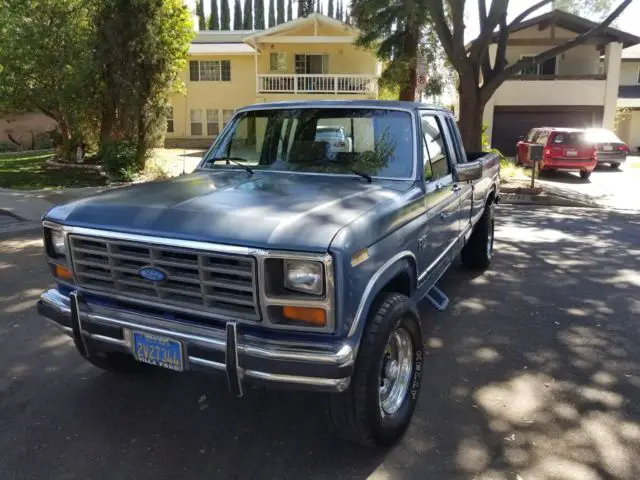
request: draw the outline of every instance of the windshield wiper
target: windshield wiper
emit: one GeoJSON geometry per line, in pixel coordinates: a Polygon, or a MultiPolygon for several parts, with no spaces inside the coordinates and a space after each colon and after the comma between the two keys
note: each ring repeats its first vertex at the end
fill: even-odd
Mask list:
{"type": "Polygon", "coordinates": [[[350,170],[350,171],[355,174],[367,180],[368,183],[372,183],[372,176],[369,175],[369,174],[353,169],[350,170]]]}
{"type": "Polygon", "coordinates": [[[246,171],[252,176],[254,172],[253,169],[244,164],[240,163],[246,161],[246,159],[239,157],[219,157],[217,158],[213,158],[208,160],[207,162],[212,164],[218,161],[226,161],[227,164],[232,163],[242,168],[246,171]]]}

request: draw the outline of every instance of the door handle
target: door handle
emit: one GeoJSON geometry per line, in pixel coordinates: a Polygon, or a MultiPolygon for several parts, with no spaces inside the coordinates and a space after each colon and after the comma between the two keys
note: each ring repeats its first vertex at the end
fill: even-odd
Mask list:
{"type": "Polygon", "coordinates": [[[461,186],[458,184],[454,184],[452,187],[452,191],[455,192],[457,192],[461,190],[461,186]]]}
{"type": "Polygon", "coordinates": [[[444,220],[452,216],[455,213],[440,213],[440,217],[443,221],[444,220]]]}

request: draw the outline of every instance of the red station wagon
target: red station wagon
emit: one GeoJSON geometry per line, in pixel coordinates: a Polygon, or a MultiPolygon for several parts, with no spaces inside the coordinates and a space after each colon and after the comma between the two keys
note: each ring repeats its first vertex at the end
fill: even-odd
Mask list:
{"type": "Polygon", "coordinates": [[[516,164],[533,165],[529,147],[533,145],[543,145],[542,159],[538,161],[539,172],[560,170],[569,171],[579,171],[581,178],[587,179],[598,163],[597,154],[593,144],[588,142],[585,138],[585,130],[569,128],[542,127],[532,129],[527,136],[517,143],[516,150],[516,164]]]}

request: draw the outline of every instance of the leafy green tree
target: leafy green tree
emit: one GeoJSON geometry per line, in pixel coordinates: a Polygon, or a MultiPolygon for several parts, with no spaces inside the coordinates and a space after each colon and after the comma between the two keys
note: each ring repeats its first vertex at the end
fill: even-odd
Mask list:
{"type": "Polygon", "coordinates": [[[217,0],[211,0],[211,13],[209,18],[209,22],[208,26],[209,30],[220,30],[220,22],[218,8],[218,4],[217,0]]]}
{"type": "Polygon", "coordinates": [[[231,30],[231,16],[230,11],[229,0],[221,0],[221,30],[231,30]]]}
{"type": "Polygon", "coordinates": [[[253,0],[245,0],[244,8],[244,13],[242,29],[246,30],[253,30],[253,0]]]}
{"type": "Polygon", "coordinates": [[[204,9],[204,0],[196,0],[196,13],[198,17],[199,29],[200,30],[206,30],[206,21],[204,9]]]}
{"type": "Polygon", "coordinates": [[[277,24],[280,24],[285,23],[285,11],[284,0],[277,0],[277,19],[276,17],[277,24]]]}
{"type": "Polygon", "coordinates": [[[329,17],[334,18],[335,14],[334,13],[334,0],[328,0],[328,12],[327,12],[329,17]]]}
{"type": "Polygon", "coordinates": [[[233,29],[236,30],[241,30],[243,24],[241,0],[235,0],[234,5],[234,18],[233,29]]]}
{"type": "Polygon", "coordinates": [[[427,50],[423,39],[431,33],[429,26],[429,18],[424,8],[416,8],[416,2],[412,0],[404,0],[391,3],[387,0],[352,0],[352,12],[355,23],[361,32],[357,42],[361,46],[370,49],[375,49],[379,59],[383,61],[386,67],[382,74],[382,82],[397,83],[400,87],[400,100],[415,100],[417,62],[419,54],[425,54],[420,50],[427,50]]]}
{"type": "Polygon", "coordinates": [[[298,18],[306,17],[314,12],[315,8],[315,4],[314,0],[298,0],[298,18]]]}
{"type": "Polygon", "coordinates": [[[274,0],[269,0],[269,4],[268,23],[268,27],[271,28],[275,26],[276,24],[275,11],[274,0]]]}
{"type": "Polygon", "coordinates": [[[264,0],[255,0],[255,10],[254,15],[255,25],[255,29],[259,30],[263,30],[265,28],[264,5],[264,0]]]}
{"type": "Polygon", "coordinates": [[[287,22],[292,21],[293,19],[293,11],[292,0],[288,0],[287,7],[287,22]]]}
{"type": "Polygon", "coordinates": [[[0,109],[23,112],[38,111],[54,120],[57,124],[60,155],[69,160],[73,158],[77,146],[84,144],[91,145],[97,141],[99,120],[98,73],[94,63],[92,49],[95,36],[95,26],[93,22],[99,3],[93,0],[3,0],[0,7],[0,109]]]}
{"type": "MultiPolygon", "coordinates": [[[[148,149],[162,138],[165,124],[167,104],[170,94],[180,88],[179,75],[185,68],[188,49],[194,33],[189,12],[181,0],[100,0],[101,7],[96,18],[96,35],[94,53],[99,70],[101,107],[101,152],[114,151],[108,146],[114,142],[125,142],[135,148],[135,155],[131,168],[135,170],[143,169],[146,160],[148,149]]],[[[104,155],[103,161],[107,162],[110,156],[104,155]]]]}

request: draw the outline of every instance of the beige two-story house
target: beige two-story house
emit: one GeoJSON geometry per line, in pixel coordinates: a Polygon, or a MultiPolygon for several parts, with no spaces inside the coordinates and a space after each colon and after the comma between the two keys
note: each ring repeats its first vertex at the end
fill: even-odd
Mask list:
{"type": "Polygon", "coordinates": [[[185,87],[184,93],[172,95],[166,139],[167,146],[207,146],[229,121],[235,110],[243,106],[255,103],[300,99],[352,99],[377,98],[377,80],[382,66],[373,52],[356,47],[357,30],[339,21],[317,13],[261,31],[199,31],[189,49],[188,68],[180,75],[185,87]]]}
{"type": "MultiPolygon", "coordinates": [[[[513,155],[519,136],[525,135],[531,128],[543,126],[566,127],[602,126],[614,130],[621,72],[621,58],[623,49],[640,43],[640,38],[613,28],[607,28],[599,36],[541,64],[523,71],[504,82],[487,104],[484,114],[484,120],[491,145],[508,155],[513,155]]],[[[534,56],[596,27],[596,23],[556,9],[523,22],[511,32],[506,52],[508,62],[513,63],[524,57],[534,56]]],[[[497,47],[494,43],[490,48],[493,56],[497,47]]]]}
{"type": "Polygon", "coordinates": [[[633,153],[638,154],[640,151],[640,44],[626,49],[622,53],[622,58],[620,78],[620,84],[617,103],[619,115],[617,125],[617,132],[619,137],[626,142],[633,153]]]}

